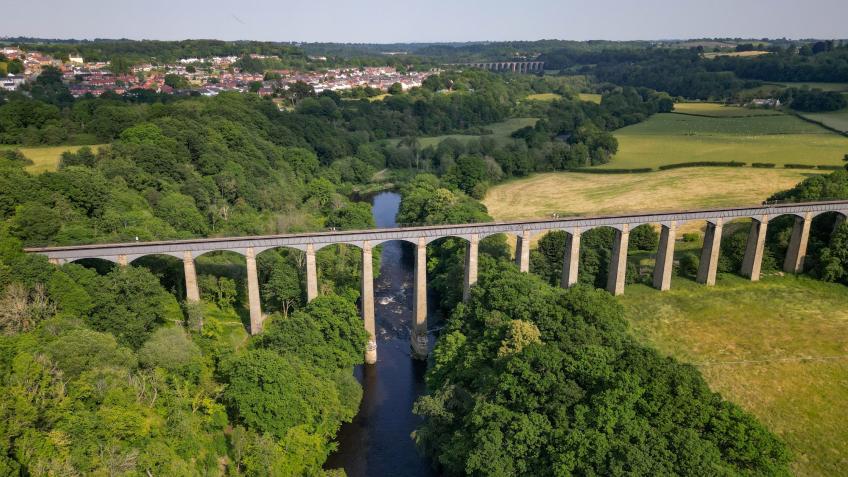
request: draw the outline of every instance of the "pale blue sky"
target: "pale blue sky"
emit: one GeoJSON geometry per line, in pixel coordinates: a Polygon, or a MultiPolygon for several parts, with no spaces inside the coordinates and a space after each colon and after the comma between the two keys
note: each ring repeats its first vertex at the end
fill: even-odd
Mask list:
{"type": "Polygon", "coordinates": [[[550,38],[581,40],[594,39],[626,40],[710,37],[848,38],[848,0],[732,0],[690,1],[640,0],[636,1],[534,0],[301,0],[187,0],[35,0],[25,1],[3,0],[0,12],[3,20],[0,36],[29,36],[59,38],[121,38],[170,40],[192,38],[242,39],[278,41],[387,42],[497,40],[532,40],[550,38]]]}

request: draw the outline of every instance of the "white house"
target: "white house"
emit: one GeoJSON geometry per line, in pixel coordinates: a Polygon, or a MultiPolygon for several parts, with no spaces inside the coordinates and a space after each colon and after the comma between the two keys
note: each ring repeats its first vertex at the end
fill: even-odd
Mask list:
{"type": "Polygon", "coordinates": [[[0,78],[0,88],[9,91],[13,91],[17,90],[19,86],[25,82],[25,77],[22,75],[14,75],[10,74],[5,77],[0,78]]]}

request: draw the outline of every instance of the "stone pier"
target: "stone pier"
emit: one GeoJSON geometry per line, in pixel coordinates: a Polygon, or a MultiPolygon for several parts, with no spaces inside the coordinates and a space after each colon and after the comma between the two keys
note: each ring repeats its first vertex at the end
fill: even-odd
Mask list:
{"type": "Polygon", "coordinates": [[[247,247],[245,251],[248,292],[249,311],[250,321],[250,334],[255,335],[261,332],[264,318],[262,314],[261,307],[257,268],[254,247],[247,247]]]}
{"type": "Polygon", "coordinates": [[[516,264],[521,272],[529,272],[530,243],[531,233],[529,230],[524,230],[518,238],[516,244],[515,258],[516,264]]]}
{"type": "Polygon", "coordinates": [[[426,273],[426,240],[422,237],[418,239],[416,246],[416,254],[414,268],[414,281],[413,314],[414,323],[411,338],[411,345],[413,357],[420,359],[425,359],[428,353],[427,318],[427,296],[426,273]]]}
{"type": "Polygon", "coordinates": [[[577,283],[578,279],[580,252],[580,248],[581,232],[579,227],[566,232],[565,246],[561,279],[561,288],[569,288],[573,286],[577,283]]]}
{"type": "Polygon", "coordinates": [[[811,216],[808,212],[804,217],[796,216],[785,259],[783,268],[786,273],[799,273],[803,272],[805,259],[806,258],[810,229],[812,220],[811,216]]]}
{"type": "Polygon", "coordinates": [[[708,220],[705,234],[703,247],[701,253],[699,267],[696,279],[697,282],[708,286],[714,286],[715,284],[723,227],[723,218],[717,218],[712,222],[708,220]]]}
{"type": "Polygon", "coordinates": [[[311,301],[317,297],[318,293],[316,260],[314,246],[311,244],[307,244],[306,249],[306,269],[307,301],[311,301]]]}
{"type": "Polygon", "coordinates": [[[673,221],[667,224],[662,224],[661,229],[660,241],[656,258],[653,280],[653,287],[661,291],[665,291],[670,289],[673,269],[674,254],[676,235],[676,222],[673,221]]]}
{"type": "Polygon", "coordinates": [[[191,251],[184,251],[183,254],[184,272],[186,289],[186,301],[192,303],[196,303],[200,301],[200,297],[195,266],[194,259],[191,251]]]}
{"type": "Polygon", "coordinates": [[[361,310],[364,326],[368,334],[368,340],[365,353],[365,360],[366,364],[375,364],[377,361],[377,350],[375,316],[375,310],[373,281],[373,262],[372,249],[369,241],[364,241],[362,247],[361,310]]]}
{"type": "MultiPolygon", "coordinates": [[[[75,246],[27,248],[26,253],[43,255],[55,265],[90,259],[104,260],[124,266],[143,256],[167,255],[183,259],[187,303],[200,302],[195,257],[209,252],[226,251],[244,254],[246,259],[251,333],[260,333],[263,321],[257,273],[256,254],[261,251],[281,247],[305,251],[306,294],[309,301],[319,296],[316,250],[333,245],[361,245],[363,261],[362,306],[363,325],[370,335],[365,360],[371,364],[376,358],[372,246],[394,240],[406,241],[416,246],[412,333],[410,337],[413,355],[422,359],[428,355],[426,243],[448,237],[462,237],[469,241],[466,253],[463,299],[467,299],[478,278],[479,238],[501,233],[517,235],[516,264],[523,273],[530,269],[530,240],[533,235],[559,229],[567,233],[560,284],[567,288],[578,282],[579,256],[582,231],[606,226],[616,230],[606,287],[613,294],[623,294],[626,275],[629,235],[631,228],[646,224],[662,224],[663,230],[652,284],[661,290],[668,289],[671,277],[676,225],[686,221],[707,220],[707,226],[696,279],[700,284],[715,285],[724,221],[753,218],[742,271],[753,280],[759,279],[768,219],[784,215],[797,216],[783,269],[794,272],[802,271],[810,237],[812,220],[822,214],[837,212],[840,223],[848,212],[848,201],[824,201],[819,202],[774,204],[752,207],[728,207],[712,209],[586,217],[557,217],[547,220],[526,220],[507,222],[475,223],[363,230],[314,232],[298,234],[212,238],[115,244],[94,244],[75,246]]],[[[526,64],[525,68],[542,68],[542,63],[526,64]]]]}
{"type": "Polygon", "coordinates": [[[753,281],[759,281],[768,222],[768,216],[764,215],[757,219],[753,219],[749,233],[741,271],[742,275],[748,277],[753,281]]]}
{"type": "Polygon", "coordinates": [[[614,295],[619,295],[623,294],[625,285],[627,262],[627,255],[629,243],[629,224],[623,224],[620,229],[616,229],[611,260],[608,273],[607,290],[614,295]]]}
{"type": "Polygon", "coordinates": [[[470,296],[471,287],[475,285],[477,281],[478,271],[478,258],[479,238],[479,234],[472,234],[469,239],[469,242],[467,246],[465,260],[465,276],[463,292],[463,301],[467,301],[470,296]]]}

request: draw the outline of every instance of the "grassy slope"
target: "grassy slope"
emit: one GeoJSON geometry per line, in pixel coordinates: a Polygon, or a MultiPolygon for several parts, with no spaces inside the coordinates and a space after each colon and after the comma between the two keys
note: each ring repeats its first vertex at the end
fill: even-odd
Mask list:
{"type": "Polygon", "coordinates": [[[755,204],[760,203],[774,192],[790,188],[807,176],[809,172],[780,169],[727,168],[688,168],[639,174],[546,173],[497,185],[490,190],[483,201],[490,212],[498,220],[509,220],[550,217],[554,213],[570,215],[607,214],[665,209],[670,210],[755,204]]]}
{"type": "Polygon", "coordinates": [[[642,285],[629,286],[621,299],[636,338],[676,358],[698,365],[713,389],[758,416],[761,421],[785,440],[794,454],[793,470],[799,475],[838,475],[848,468],[848,428],[843,423],[848,411],[848,307],[848,288],[801,277],[769,277],[756,284],[736,276],[720,275],[716,288],[706,288],[686,279],[675,279],[670,292],[661,293],[642,285]]]}
{"type": "Polygon", "coordinates": [[[562,96],[558,94],[554,93],[539,93],[535,94],[531,94],[526,97],[527,100],[536,101],[540,101],[547,102],[556,100],[561,98],[562,96]]]}
{"type": "Polygon", "coordinates": [[[768,51],[756,50],[751,51],[746,51],[738,52],[734,51],[726,52],[709,52],[702,54],[706,58],[715,58],[720,56],[739,57],[753,57],[762,55],[770,53],[768,51]]]}
{"type": "Polygon", "coordinates": [[[814,113],[800,113],[805,117],[823,124],[827,126],[844,132],[848,132],[848,108],[832,112],[814,113]]]}
{"type": "Polygon", "coordinates": [[[614,133],[619,142],[619,152],[610,163],[598,167],[607,168],[620,168],[657,167],[664,164],[703,161],[714,161],[769,162],[778,164],[795,163],[815,165],[839,165],[848,147],[848,138],[836,134],[792,116],[786,115],[750,117],[705,117],[671,113],[655,115],[644,122],[618,130],[614,133]]]}
{"type": "MultiPolygon", "coordinates": [[[[0,149],[18,149],[29,159],[34,163],[26,168],[30,173],[39,173],[56,170],[60,160],[61,154],[66,151],[70,151],[75,152],[84,146],[56,146],[34,147],[22,147],[7,145],[0,145],[0,149]]],[[[101,145],[88,146],[95,152],[101,145]]]]}
{"type": "Polygon", "coordinates": [[[779,116],[784,114],[780,112],[770,109],[753,109],[737,106],[703,102],[695,102],[693,103],[677,103],[674,107],[674,112],[679,113],[690,114],[721,118],[722,117],[740,117],[763,116],[779,116]]]}
{"type": "Polygon", "coordinates": [[[601,94],[589,93],[580,93],[578,96],[580,100],[584,101],[593,102],[599,104],[601,103],[602,96],[601,94]]]}
{"type": "MultiPolygon", "coordinates": [[[[517,130],[527,126],[533,126],[539,120],[536,118],[511,118],[504,121],[483,126],[486,129],[492,130],[494,134],[485,136],[455,134],[426,137],[420,138],[421,147],[436,146],[443,140],[449,138],[454,138],[464,142],[482,137],[491,137],[500,142],[504,142],[510,140],[510,135],[517,130]]],[[[390,144],[397,144],[401,139],[391,139],[386,141],[390,144]]]]}
{"type": "Polygon", "coordinates": [[[848,83],[834,83],[812,82],[786,82],[784,83],[778,83],[780,86],[802,88],[807,87],[811,89],[820,89],[824,91],[829,91],[848,92],[848,83]]]}

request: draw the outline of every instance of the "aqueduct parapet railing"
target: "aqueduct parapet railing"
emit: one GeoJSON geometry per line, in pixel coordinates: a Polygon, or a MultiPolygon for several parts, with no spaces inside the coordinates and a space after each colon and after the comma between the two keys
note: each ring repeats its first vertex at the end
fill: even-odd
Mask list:
{"type": "Polygon", "coordinates": [[[468,297],[470,289],[477,282],[477,260],[479,239],[502,233],[517,235],[515,261],[521,272],[529,272],[530,240],[534,234],[559,230],[567,233],[561,283],[564,288],[577,283],[581,234],[594,228],[609,227],[616,230],[608,276],[607,290],[617,295],[624,291],[629,234],[632,229],[642,224],[657,224],[662,228],[652,284],[659,290],[668,290],[670,286],[677,226],[684,222],[703,220],[707,223],[697,276],[697,282],[710,286],[715,283],[723,224],[739,218],[752,220],[741,272],[755,282],[759,279],[767,227],[770,220],[783,215],[795,215],[795,222],[783,268],[788,273],[802,272],[812,218],[824,213],[837,212],[841,221],[848,217],[848,201],[830,201],[684,211],[500,222],[408,227],[347,231],[334,231],[266,236],[238,237],[36,248],[28,248],[26,252],[46,255],[55,265],[85,259],[102,259],[125,265],[146,255],[170,255],[183,260],[187,301],[195,302],[200,300],[194,261],[200,255],[215,251],[233,251],[246,258],[251,334],[262,330],[263,315],[261,309],[255,255],[273,248],[284,247],[302,250],[306,256],[307,298],[312,301],[318,294],[315,252],[329,245],[347,244],[359,247],[363,256],[361,311],[370,339],[366,353],[366,362],[376,362],[372,254],[372,248],[384,242],[399,240],[411,243],[416,247],[413,311],[415,323],[411,342],[415,353],[422,356],[427,354],[426,279],[426,247],[431,241],[456,236],[467,241],[465,265],[464,298],[468,297]]]}

